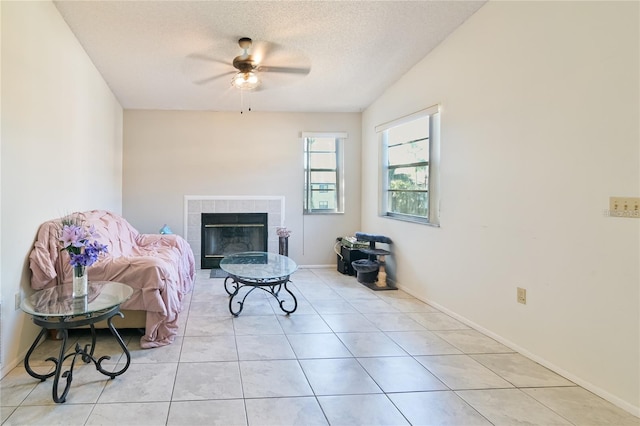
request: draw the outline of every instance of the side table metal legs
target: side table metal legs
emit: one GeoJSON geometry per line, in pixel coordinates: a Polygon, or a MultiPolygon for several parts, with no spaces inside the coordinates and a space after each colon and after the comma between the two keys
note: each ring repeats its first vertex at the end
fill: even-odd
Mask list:
{"type": "Polygon", "coordinates": [[[224,283],[225,291],[231,296],[229,300],[229,310],[231,314],[237,317],[242,311],[246,299],[252,291],[258,288],[272,295],[278,302],[280,309],[287,314],[293,313],[297,308],[297,300],[295,296],[287,286],[287,283],[290,282],[288,276],[273,280],[252,280],[240,279],[231,275],[226,277],[224,283]],[[284,306],[288,303],[286,299],[281,299],[279,294],[282,289],[289,293],[293,300],[293,309],[288,309],[284,306]],[[240,289],[246,287],[253,287],[243,296],[241,300],[233,301],[237,296],[240,297],[239,293],[240,289]],[[235,305],[239,306],[235,310],[235,305]]]}
{"type": "Polygon", "coordinates": [[[127,347],[112,323],[114,315],[124,316],[117,309],[102,316],[67,323],[63,321],[57,322],[50,322],[44,319],[33,318],[34,323],[41,326],[41,330],[25,356],[24,365],[27,373],[33,377],[43,381],[50,377],[54,376],[52,395],[54,402],[59,403],[65,402],[68,393],[73,379],[73,370],[78,356],[85,363],[93,362],[99,372],[113,379],[117,376],[122,374],[129,368],[131,357],[127,347]],[[103,356],[97,359],[93,356],[96,345],[96,334],[94,323],[106,319],[112,335],[114,336],[126,357],[126,364],[122,369],[115,371],[105,370],[101,365],[104,360],[109,360],[111,356],[103,356]],[[30,358],[42,338],[47,335],[49,329],[57,329],[61,333],[62,340],[58,357],[50,357],[45,360],[55,363],[55,371],[45,374],[38,374],[30,367],[30,358]],[[65,355],[67,349],[68,329],[89,324],[91,332],[91,343],[82,347],[77,343],[73,351],[65,355]],[[65,386],[61,394],[59,394],[58,385],[61,378],[66,380],[65,386]],[[63,364],[68,358],[72,358],[69,368],[63,372],[63,364]]]}
{"type": "Polygon", "coordinates": [[[224,287],[227,294],[231,295],[235,294],[239,290],[240,286],[238,282],[230,276],[227,276],[224,281],[224,287]],[[230,280],[230,285],[228,285],[228,284],[230,280]]]}
{"type": "MultiPolygon", "coordinates": [[[[112,322],[113,316],[107,320],[108,326],[111,331],[112,335],[114,336],[122,350],[126,358],[126,362],[124,367],[117,371],[110,372],[103,369],[100,364],[104,360],[108,360],[111,358],[108,356],[104,356],[100,358],[97,362],[92,357],[92,359],[96,365],[97,370],[113,379],[117,376],[122,374],[129,368],[131,359],[130,353],[126,345],[117,331],[115,327],[112,322]]],[[[122,319],[125,316],[120,312],[117,313],[122,319]]]]}
{"type": "MultiPolygon", "coordinates": [[[[28,351],[24,360],[24,365],[26,370],[29,375],[42,381],[44,381],[48,378],[56,374],[56,371],[43,375],[37,373],[30,368],[29,361],[31,355],[36,348],[38,344],[47,333],[48,329],[43,327],[28,351]]],[[[61,348],[61,354],[64,355],[64,350],[66,342],[66,334],[63,338],[63,342],[61,348]]],[[[54,362],[57,367],[58,363],[58,359],[51,357],[45,360],[54,362]]]]}

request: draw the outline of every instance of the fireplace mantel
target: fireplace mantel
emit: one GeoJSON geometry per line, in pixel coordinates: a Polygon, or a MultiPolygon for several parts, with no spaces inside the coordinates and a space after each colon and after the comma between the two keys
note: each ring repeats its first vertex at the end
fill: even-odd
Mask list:
{"type": "Polygon", "coordinates": [[[284,196],[212,196],[184,195],[184,232],[185,238],[190,245],[196,258],[200,258],[201,250],[201,213],[245,213],[264,212],[268,213],[268,251],[278,253],[278,239],[275,228],[283,226],[285,218],[285,201],[284,196]]]}

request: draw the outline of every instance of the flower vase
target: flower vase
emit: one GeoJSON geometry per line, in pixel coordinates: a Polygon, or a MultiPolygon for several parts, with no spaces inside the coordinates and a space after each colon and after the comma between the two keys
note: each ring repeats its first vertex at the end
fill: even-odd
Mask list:
{"type": "Polygon", "coordinates": [[[85,266],[73,266],[73,293],[72,295],[74,298],[86,296],[88,291],[88,277],[85,266]]]}
{"type": "Polygon", "coordinates": [[[279,237],[279,254],[284,256],[288,256],[288,237],[279,237]]]}

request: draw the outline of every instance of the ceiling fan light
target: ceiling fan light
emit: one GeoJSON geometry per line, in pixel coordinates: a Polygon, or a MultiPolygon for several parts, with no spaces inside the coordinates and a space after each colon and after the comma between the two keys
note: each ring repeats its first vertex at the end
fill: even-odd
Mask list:
{"type": "Polygon", "coordinates": [[[248,90],[256,88],[260,82],[258,77],[256,73],[252,71],[247,72],[238,72],[234,77],[232,81],[232,85],[237,88],[245,90],[248,90]]]}
{"type": "Polygon", "coordinates": [[[256,74],[252,72],[250,74],[249,72],[246,81],[250,84],[257,84],[258,82],[258,78],[256,74]]]}

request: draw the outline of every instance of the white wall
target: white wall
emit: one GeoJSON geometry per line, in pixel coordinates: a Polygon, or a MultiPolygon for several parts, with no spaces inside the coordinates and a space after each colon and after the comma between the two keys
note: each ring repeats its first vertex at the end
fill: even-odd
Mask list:
{"type": "Polygon", "coordinates": [[[37,333],[28,316],[14,309],[14,295],[19,292],[23,297],[30,293],[28,258],[38,227],[42,222],[75,211],[102,208],[121,212],[122,160],[122,108],[52,3],[48,2],[1,2],[2,59],[1,80],[2,93],[1,166],[1,259],[0,264],[2,299],[1,327],[2,345],[2,375],[6,374],[23,356],[37,333]]]}
{"type": "Polygon", "coordinates": [[[361,113],[304,113],[226,112],[164,111],[126,110],[124,116],[124,171],[123,214],[132,225],[142,232],[156,232],[166,222],[175,233],[182,234],[184,227],[184,195],[217,196],[285,196],[285,225],[293,231],[289,241],[289,255],[300,265],[320,265],[335,264],[334,244],[336,237],[357,232],[360,221],[360,181],[361,113]],[[302,215],[303,185],[303,147],[300,137],[302,131],[346,131],[348,135],[345,146],[346,213],[337,215],[302,215]]]}
{"type": "Polygon", "coordinates": [[[639,2],[489,2],[363,113],[363,164],[377,164],[379,145],[374,126],[441,102],[441,229],[396,221],[376,216],[378,175],[376,168],[363,167],[362,229],[390,236],[394,240],[398,283],[412,293],[455,314],[635,414],[640,414],[639,299],[640,220],[606,217],[609,196],[640,196],[639,103],[639,2]],[[527,288],[527,305],[516,304],[517,286],[527,288]]]}

